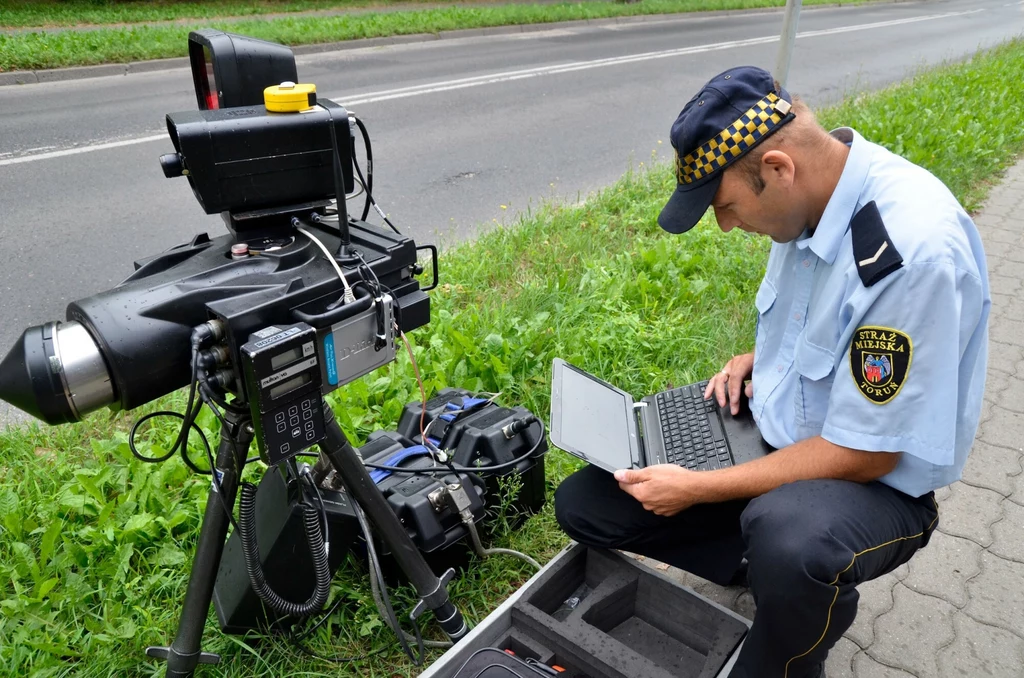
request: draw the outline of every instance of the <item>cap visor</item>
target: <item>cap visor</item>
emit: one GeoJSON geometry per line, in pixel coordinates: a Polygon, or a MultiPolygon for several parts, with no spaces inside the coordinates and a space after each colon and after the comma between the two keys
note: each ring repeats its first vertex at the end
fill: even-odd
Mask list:
{"type": "Polygon", "coordinates": [[[683,233],[691,229],[703,216],[713,200],[721,181],[723,173],[719,172],[709,180],[696,186],[685,186],[679,185],[659,215],[658,222],[663,229],[671,233],[683,233]]]}

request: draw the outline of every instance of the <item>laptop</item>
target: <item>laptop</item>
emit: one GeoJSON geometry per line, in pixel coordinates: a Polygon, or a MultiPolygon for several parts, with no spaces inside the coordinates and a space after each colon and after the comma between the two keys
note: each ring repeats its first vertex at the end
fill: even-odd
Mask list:
{"type": "Polygon", "coordinates": [[[611,472],[619,469],[644,467],[657,464],[672,463],[694,470],[715,470],[757,459],[774,450],[762,437],[753,419],[746,397],[742,396],[740,413],[733,417],[729,408],[721,409],[714,398],[703,400],[707,380],[651,395],[637,401],[628,393],[556,357],[552,369],[550,437],[555,446],[589,463],[611,472]]]}

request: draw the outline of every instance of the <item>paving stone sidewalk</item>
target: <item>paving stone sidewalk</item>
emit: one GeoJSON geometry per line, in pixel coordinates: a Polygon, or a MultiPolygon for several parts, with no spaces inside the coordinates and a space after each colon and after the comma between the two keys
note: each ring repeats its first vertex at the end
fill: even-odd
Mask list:
{"type": "MultiPolygon", "coordinates": [[[[859,587],[859,610],[854,624],[832,650],[827,663],[828,678],[927,678],[1024,677],[1024,416],[1024,160],[1006,172],[1001,184],[992,191],[984,208],[975,218],[986,248],[993,301],[990,328],[990,352],[985,401],[976,440],[961,481],[936,493],[940,509],[940,523],[928,546],[896,571],[859,587]]],[[[754,604],[747,589],[720,587],[674,569],[671,573],[704,595],[752,619],[754,604]]]]}

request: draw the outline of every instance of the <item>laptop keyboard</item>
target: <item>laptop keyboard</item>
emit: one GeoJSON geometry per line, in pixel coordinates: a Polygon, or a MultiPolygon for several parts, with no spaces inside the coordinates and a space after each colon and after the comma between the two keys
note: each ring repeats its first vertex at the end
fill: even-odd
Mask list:
{"type": "Polygon", "coordinates": [[[656,398],[668,462],[677,464],[692,470],[713,470],[733,465],[719,420],[715,412],[716,404],[713,399],[704,400],[703,392],[709,382],[705,381],[658,394],[656,398]]]}

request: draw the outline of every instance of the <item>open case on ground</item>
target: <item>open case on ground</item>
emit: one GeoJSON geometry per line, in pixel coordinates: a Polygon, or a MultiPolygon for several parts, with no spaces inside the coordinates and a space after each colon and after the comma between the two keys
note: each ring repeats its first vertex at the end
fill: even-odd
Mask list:
{"type": "Polygon", "coordinates": [[[485,648],[510,651],[523,662],[558,667],[557,675],[568,678],[723,678],[728,675],[749,625],[749,621],[640,562],[619,553],[575,544],[564,550],[461,641],[421,674],[421,678],[463,678],[490,673],[474,673],[474,654],[485,648]]]}

